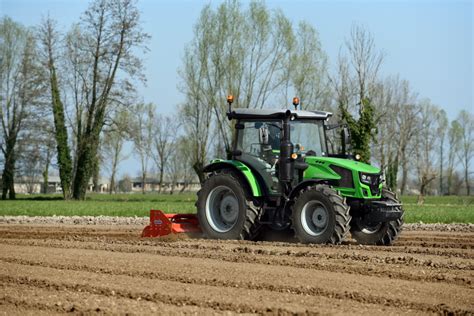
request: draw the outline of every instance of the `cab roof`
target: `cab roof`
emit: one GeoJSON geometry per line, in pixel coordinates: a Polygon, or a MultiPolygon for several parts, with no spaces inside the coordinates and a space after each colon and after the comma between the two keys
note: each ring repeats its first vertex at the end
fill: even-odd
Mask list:
{"type": "Polygon", "coordinates": [[[226,113],[229,119],[283,119],[290,115],[299,120],[324,120],[332,116],[332,112],[320,111],[297,110],[281,109],[257,109],[239,108],[235,108],[230,113],[226,113]]]}

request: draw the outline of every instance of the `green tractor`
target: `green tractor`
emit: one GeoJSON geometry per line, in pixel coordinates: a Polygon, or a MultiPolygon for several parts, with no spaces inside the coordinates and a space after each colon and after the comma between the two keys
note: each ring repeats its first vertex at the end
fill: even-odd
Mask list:
{"type": "Polygon", "coordinates": [[[293,230],[296,238],[303,243],[341,243],[350,231],[354,239],[361,244],[391,245],[401,233],[403,222],[403,210],[394,193],[384,187],[382,173],[378,168],[358,161],[358,157],[348,154],[350,140],[347,128],[343,125],[330,125],[327,120],[333,115],[329,112],[297,110],[298,98],[293,99],[295,110],[281,109],[231,109],[232,97],[227,98],[229,109],[227,115],[229,120],[235,120],[235,136],[227,159],[216,159],[204,168],[207,177],[198,193],[197,214],[201,229],[207,238],[220,239],[256,239],[263,230],[293,230]],[[328,130],[340,128],[342,153],[329,153],[328,130]]]}

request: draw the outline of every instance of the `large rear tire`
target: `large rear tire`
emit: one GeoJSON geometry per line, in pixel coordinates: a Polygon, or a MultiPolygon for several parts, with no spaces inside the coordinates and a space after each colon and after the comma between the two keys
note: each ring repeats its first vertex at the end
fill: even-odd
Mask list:
{"type": "Polygon", "coordinates": [[[292,221],[292,227],[295,233],[295,237],[302,243],[323,243],[338,244],[342,242],[350,229],[350,222],[349,207],[345,202],[345,200],[337,191],[326,185],[317,184],[319,185],[309,186],[301,190],[295,199],[292,209],[291,219],[292,221]]]}
{"type": "Polygon", "coordinates": [[[229,170],[222,170],[212,174],[204,182],[200,191],[197,193],[198,199],[196,203],[198,220],[205,237],[213,239],[252,239],[255,234],[258,226],[257,222],[260,210],[255,206],[251,198],[247,197],[242,185],[239,181],[238,176],[229,170]]]}
{"type": "MultiPolygon", "coordinates": [[[[401,232],[404,221],[402,216],[399,220],[376,224],[369,224],[363,221],[361,217],[352,216],[351,231],[352,236],[359,244],[370,245],[392,245],[398,238],[401,232]]],[[[398,204],[399,201],[394,193],[387,189],[382,189],[382,200],[398,204]]],[[[402,210],[400,206],[399,210],[402,210]]]]}

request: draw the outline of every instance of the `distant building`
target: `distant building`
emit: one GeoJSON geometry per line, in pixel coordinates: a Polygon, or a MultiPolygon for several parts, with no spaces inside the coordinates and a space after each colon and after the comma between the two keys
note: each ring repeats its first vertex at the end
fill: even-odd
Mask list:
{"type": "MultiPolygon", "coordinates": [[[[159,180],[155,178],[146,178],[144,184],[145,192],[156,192],[160,191],[165,193],[169,193],[173,189],[174,192],[186,191],[191,192],[197,192],[200,188],[200,184],[194,182],[190,183],[186,183],[182,181],[178,181],[173,187],[171,183],[167,182],[164,182],[161,191],[159,184],[159,180]]],[[[143,185],[141,177],[131,178],[131,192],[142,192],[142,185],[143,185]]]]}
{"type": "MultiPolygon", "coordinates": [[[[44,190],[43,177],[19,177],[15,179],[14,188],[15,186],[15,192],[21,194],[38,194],[46,192],[47,193],[63,193],[59,176],[48,176],[48,184],[46,190],[44,190]]],[[[173,187],[169,182],[164,183],[161,192],[164,193],[170,193],[172,190],[177,193],[182,191],[193,192],[197,192],[200,188],[200,184],[195,182],[191,183],[185,183],[182,181],[178,181],[173,187]]],[[[159,192],[159,180],[155,178],[147,178],[145,182],[145,192],[159,192]]],[[[124,191],[135,193],[142,192],[142,185],[141,178],[130,179],[130,186],[124,191]]],[[[110,184],[107,178],[99,178],[99,193],[109,193],[110,184]]],[[[92,180],[88,184],[88,192],[93,192],[94,188],[92,180]]],[[[0,188],[1,186],[1,176],[0,178],[0,188]]]]}
{"type": "Polygon", "coordinates": [[[15,179],[14,187],[16,193],[25,194],[37,194],[45,192],[48,193],[62,193],[62,190],[59,176],[48,176],[48,184],[46,190],[44,188],[43,177],[20,177],[15,179]]]}
{"type": "MultiPolygon", "coordinates": [[[[48,176],[48,184],[46,190],[44,188],[43,177],[19,177],[15,179],[14,187],[16,193],[23,194],[38,194],[46,192],[47,193],[62,193],[62,189],[60,180],[59,176],[48,176]]],[[[101,178],[99,181],[99,192],[102,193],[108,192],[109,188],[109,184],[107,178],[101,178]]],[[[91,179],[88,187],[88,191],[91,192],[93,191],[93,184],[91,179]]]]}

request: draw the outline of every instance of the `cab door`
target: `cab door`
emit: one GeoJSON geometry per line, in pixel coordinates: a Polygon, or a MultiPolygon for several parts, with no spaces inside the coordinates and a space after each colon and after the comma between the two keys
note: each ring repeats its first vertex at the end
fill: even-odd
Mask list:
{"type": "Polygon", "coordinates": [[[264,185],[267,194],[276,195],[280,193],[280,187],[276,170],[276,164],[278,160],[281,134],[280,121],[241,121],[237,137],[236,149],[242,153],[234,158],[244,163],[252,169],[257,176],[260,183],[264,185]]]}

